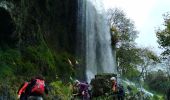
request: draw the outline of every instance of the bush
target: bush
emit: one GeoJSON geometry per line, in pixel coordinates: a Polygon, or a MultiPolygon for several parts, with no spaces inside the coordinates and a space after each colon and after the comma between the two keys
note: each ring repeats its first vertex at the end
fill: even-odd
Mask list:
{"type": "Polygon", "coordinates": [[[72,90],[70,86],[70,84],[66,84],[66,85],[60,81],[56,81],[54,82],[53,82],[50,84],[51,88],[50,94],[51,96],[50,95],[51,100],[53,99],[51,98],[56,99],[58,99],[56,98],[63,100],[70,100],[70,99],[72,95],[72,90]]]}
{"type": "Polygon", "coordinates": [[[169,83],[170,82],[169,79],[163,72],[159,71],[157,72],[153,72],[148,74],[146,77],[145,81],[147,85],[148,85],[150,89],[162,94],[166,94],[165,93],[170,86],[169,83]]]}

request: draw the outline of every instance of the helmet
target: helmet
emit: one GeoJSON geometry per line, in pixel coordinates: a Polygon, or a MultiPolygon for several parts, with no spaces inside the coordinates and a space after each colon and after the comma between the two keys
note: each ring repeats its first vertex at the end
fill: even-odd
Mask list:
{"type": "Polygon", "coordinates": [[[116,78],[115,77],[111,77],[110,80],[116,80],[116,78]]]}

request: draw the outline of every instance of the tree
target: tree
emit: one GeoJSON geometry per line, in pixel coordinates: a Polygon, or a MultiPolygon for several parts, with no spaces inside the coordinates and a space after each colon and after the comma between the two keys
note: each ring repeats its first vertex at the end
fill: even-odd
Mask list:
{"type": "Polygon", "coordinates": [[[113,49],[114,47],[116,50],[116,58],[119,64],[118,67],[118,69],[121,73],[123,75],[130,78],[130,77],[137,76],[138,72],[139,73],[137,69],[135,68],[138,66],[135,66],[141,62],[141,60],[138,54],[138,48],[136,48],[135,44],[135,40],[137,37],[138,32],[136,30],[134,24],[131,20],[127,18],[125,14],[122,10],[116,8],[114,9],[109,9],[107,14],[108,18],[108,23],[110,27],[111,37],[113,49]],[[133,71],[133,73],[130,72],[133,71]]]}
{"type": "Polygon", "coordinates": [[[109,9],[107,14],[108,18],[108,24],[109,24],[112,37],[112,40],[116,40],[114,43],[113,41],[111,42],[115,44],[112,45],[116,45],[117,42],[120,47],[123,44],[132,43],[133,45],[135,38],[136,40],[137,36],[138,33],[135,28],[133,21],[132,21],[128,18],[126,16],[124,12],[122,12],[124,11],[117,8],[113,8],[115,9],[109,9]]]}
{"type": "Polygon", "coordinates": [[[147,73],[153,69],[151,68],[156,68],[152,66],[157,66],[155,65],[159,62],[159,58],[156,53],[155,53],[151,50],[148,48],[140,48],[139,53],[140,58],[142,59],[142,63],[140,64],[138,68],[140,69],[140,73],[139,78],[142,77],[143,77],[144,80],[145,78],[145,76],[149,74],[147,73]]]}
{"type": "Polygon", "coordinates": [[[167,13],[166,12],[163,16],[164,18],[164,22],[163,26],[164,24],[164,29],[159,28],[159,29],[156,30],[156,35],[158,39],[158,42],[160,46],[163,50],[163,52],[161,54],[162,61],[163,63],[167,68],[166,67],[167,71],[167,73],[170,77],[170,72],[169,74],[170,68],[170,61],[169,63],[170,59],[170,12],[167,13]]]}
{"type": "Polygon", "coordinates": [[[125,13],[121,10],[117,8],[113,9],[109,9],[108,12],[108,25],[109,23],[112,39],[112,45],[116,50],[116,57],[118,64],[118,71],[124,76],[132,79],[135,78],[135,79],[138,78],[138,79],[142,76],[148,72],[148,66],[152,66],[154,64],[158,61],[158,57],[157,56],[153,51],[148,49],[149,48],[140,48],[136,47],[135,39],[137,38],[138,33],[135,28],[133,21],[126,17],[125,13]],[[139,69],[140,66],[140,71],[139,69]]]}
{"type": "Polygon", "coordinates": [[[170,86],[169,82],[170,82],[167,76],[163,71],[159,70],[156,72],[152,72],[148,73],[148,74],[145,80],[146,84],[150,87],[149,88],[155,91],[160,93],[165,94],[168,89],[170,86]]]}
{"type": "Polygon", "coordinates": [[[163,53],[161,54],[164,56],[169,56],[170,52],[170,13],[167,13],[163,15],[164,17],[164,23],[165,29],[161,29],[163,30],[159,29],[157,30],[156,35],[157,36],[159,45],[164,49],[163,53]]]}
{"type": "Polygon", "coordinates": [[[139,75],[139,71],[137,71],[137,64],[138,66],[141,62],[142,64],[142,60],[139,55],[139,49],[137,48],[133,45],[134,46],[130,45],[124,45],[126,44],[122,45],[119,49],[118,47],[116,51],[117,53],[117,55],[116,55],[118,63],[119,63],[118,68],[118,69],[121,73],[123,76],[127,77],[132,79],[139,75]]]}

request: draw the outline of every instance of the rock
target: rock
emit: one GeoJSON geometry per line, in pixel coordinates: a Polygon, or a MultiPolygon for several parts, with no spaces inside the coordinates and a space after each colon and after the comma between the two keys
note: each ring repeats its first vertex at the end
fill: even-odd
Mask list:
{"type": "Polygon", "coordinates": [[[92,91],[90,92],[92,92],[92,96],[95,97],[101,96],[109,93],[111,89],[111,83],[110,78],[112,77],[116,77],[116,74],[109,74],[103,73],[105,74],[101,74],[95,75],[95,78],[91,80],[91,83],[90,83],[92,87],[92,91]]]}

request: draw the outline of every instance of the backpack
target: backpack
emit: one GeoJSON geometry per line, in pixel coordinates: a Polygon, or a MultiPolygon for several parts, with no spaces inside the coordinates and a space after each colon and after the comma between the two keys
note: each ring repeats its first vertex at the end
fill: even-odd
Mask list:
{"type": "Polygon", "coordinates": [[[45,84],[44,80],[36,79],[36,82],[31,91],[31,93],[35,93],[41,95],[43,95],[45,88],[45,84]]]}

